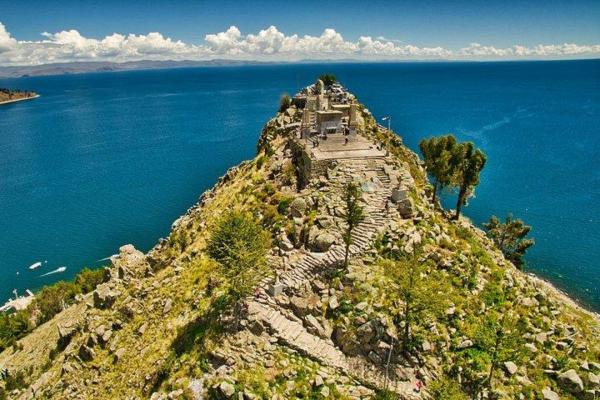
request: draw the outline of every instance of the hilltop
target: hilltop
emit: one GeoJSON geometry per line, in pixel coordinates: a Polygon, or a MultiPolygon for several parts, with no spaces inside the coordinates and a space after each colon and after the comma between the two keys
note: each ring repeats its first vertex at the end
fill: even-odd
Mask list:
{"type": "Polygon", "coordinates": [[[106,399],[299,398],[502,399],[585,399],[600,395],[600,321],[596,315],[581,308],[550,285],[515,268],[485,234],[463,217],[455,222],[433,204],[427,175],[418,156],[404,146],[400,137],[377,124],[370,111],[342,86],[317,84],[282,102],[279,112],[262,129],[255,158],[230,169],[187,213],[174,222],[170,234],[145,255],[130,245],[123,246],[95,290],[76,296],[74,302],[0,354],[6,398],[106,399]],[[248,241],[254,236],[268,248],[264,257],[247,248],[240,260],[257,276],[228,275],[212,246],[230,214],[251,220],[248,241]],[[352,185],[360,190],[358,203],[363,215],[351,233],[348,266],[344,263],[348,188],[352,185]],[[241,302],[230,302],[231,293],[244,293],[241,302]],[[414,314],[407,318],[407,292],[414,314]],[[249,292],[242,290],[248,281],[254,284],[249,292]]]}

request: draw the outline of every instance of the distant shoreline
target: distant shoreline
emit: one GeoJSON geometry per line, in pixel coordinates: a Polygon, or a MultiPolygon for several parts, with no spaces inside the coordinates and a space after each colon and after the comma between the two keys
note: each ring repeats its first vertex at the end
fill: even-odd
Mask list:
{"type": "Polygon", "coordinates": [[[1,105],[18,102],[38,98],[41,96],[39,94],[35,94],[37,95],[15,99],[13,99],[4,101],[0,101],[0,105],[1,105]]]}

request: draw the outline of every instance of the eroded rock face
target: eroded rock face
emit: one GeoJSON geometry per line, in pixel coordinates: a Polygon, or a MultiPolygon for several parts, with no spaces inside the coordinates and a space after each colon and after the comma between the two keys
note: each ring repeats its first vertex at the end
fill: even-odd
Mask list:
{"type": "Polygon", "coordinates": [[[120,293],[112,288],[111,283],[105,283],[98,286],[93,293],[94,307],[102,309],[113,307],[112,306],[120,293]]]}
{"type": "Polygon", "coordinates": [[[564,372],[558,376],[558,380],[562,387],[569,391],[573,393],[578,393],[583,392],[584,388],[583,382],[577,373],[573,368],[564,372]]]}
{"type": "Polygon", "coordinates": [[[119,279],[126,279],[132,277],[142,277],[149,271],[149,264],[144,253],[138,250],[131,244],[128,244],[120,247],[118,255],[111,258],[113,269],[119,279]]]}

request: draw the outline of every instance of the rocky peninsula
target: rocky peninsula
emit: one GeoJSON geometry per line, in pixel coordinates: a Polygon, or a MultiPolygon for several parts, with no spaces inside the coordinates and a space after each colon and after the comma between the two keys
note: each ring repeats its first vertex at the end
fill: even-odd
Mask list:
{"type": "Polygon", "coordinates": [[[0,353],[2,396],[16,399],[296,399],[595,399],[600,395],[600,320],[546,283],[515,268],[487,235],[464,217],[454,220],[436,206],[422,161],[393,132],[378,124],[367,108],[338,83],[321,81],[282,101],[279,111],[264,127],[258,141],[256,157],[228,170],[173,226],[169,236],[145,254],[128,245],[122,246],[94,291],[77,295],[74,302],[0,353]]]}
{"type": "Polygon", "coordinates": [[[0,105],[12,103],[26,100],[33,99],[39,97],[39,94],[31,91],[25,91],[0,88],[0,105]]]}

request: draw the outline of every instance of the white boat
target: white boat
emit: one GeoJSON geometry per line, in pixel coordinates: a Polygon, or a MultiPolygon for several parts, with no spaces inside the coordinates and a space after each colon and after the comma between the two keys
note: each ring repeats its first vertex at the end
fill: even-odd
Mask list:
{"type": "Polygon", "coordinates": [[[50,275],[58,273],[60,273],[64,272],[67,268],[68,267],[62,266],[56,269],[46,273],[42,275],[40,275],[40,277],[44,277],[50,275]]]}
{"type": "Polygon", "coordinates": [[[38,268],[42,265],[42,262],[37,262],[35,263],[30,266],[29,267],[30,270],[34,270],[38,268]]]}

